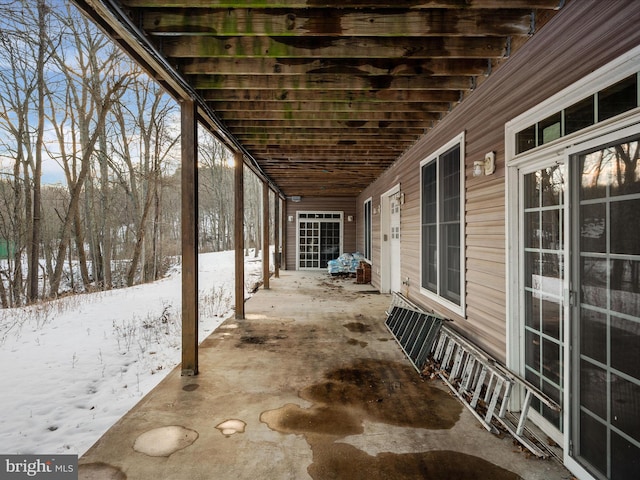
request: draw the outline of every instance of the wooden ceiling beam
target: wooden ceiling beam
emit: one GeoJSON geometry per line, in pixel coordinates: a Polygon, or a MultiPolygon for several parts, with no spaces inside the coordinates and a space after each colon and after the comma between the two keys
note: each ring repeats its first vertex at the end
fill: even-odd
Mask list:
{"type": "MultiPolygon", "coordinates": [[[[225,124],[232,125],[231,121],[264,121],[268,122],[289,121],[315,121],[319,120],[324,121],[405,121],[418,122],[435,121],[440,119],[442,115],[442,111],[431,111],[427,112],[415,111],[322,111],[310,109],[283,110],[279,111],[267,110],[261,110],[256,108],[256,110],[240,109],[233,110],[233,116],[225,124]]],[[[224,110],[218,110],[222,117],[225,117],[224,110]]]]}
{"type": "Polygon", "coordinates": [[[307,37],[352,36],[395,36],[399,37],[456,36],[506,36],[529,35],[531,28],[532,9],[509,9],[507,4],[498,17],[493,9],[447,9],[435,8],[419,10],[411,10],[398,5],[396,9],[330,8],[325,9],[307,8],[302,9],[246,8],[200,8],[195,16],[192,8],[168,11],[161,8],[151,8],[142,12],[143,17],[139,23],[147,33],[156,36],[203,35],[226,36],[303,36],[307,37]]]}
{"type": "Polygon", "coordinates": [[[206,101],[211,101],[214,106],[215,102],[234,101],[246,101],[250,102],[263,101],[290,102],[345,102],[352,105],[363,104],[377,104],[378,107],[386,105],[388,108],[390,102],[417,102],[458,102],[461,98],[460,93],[452,90],[442,90],[436,91],[424,90],[420,91],[410,90],[343,91],[326,91],[284,90],[259,90],[239,89],[237,90],[209,90],[201,92],[203,97],[206,101]]]}
{"type": "Polygon", "coordinates": [[[303,119],[307,116],[328,118],[349,119],[372,118],[381,119],[410,118],[408,119],[429,118],[436,112],[438,119],[445,113],[452,109],[452,103],[442,102],[419,102],[403,103],[397,102],[393,104],[393,109],[385,109],[377,103],[370,102],[366,103],[360,102],[351,104],[344,102],[274,102],[253,101],[238,102],[233,101],[211,103],[213,109],[224,116],[226,112],[231,112],[234,117],[261,119],[284,119],[291,118],[295,111],[295,118],[303,119]]]}
{"type": "Polygon", "coordinates": [[[408,37],[404,38],[394,37],[224,37],[200,36],[202,37],[168,37],[156,40],[159,47],[166,56],[176,58],[304,58],[420,58],[503,58],[507,53],[507,37],[408,37]]]}
{"type": "Polygon", "coordinates": [[[186,75],[252,75],[258,72],[262,75],[301,75],[325,73],[329,74],[360,75],[364,76],[371,75],[414,76],[419,75],[444,76],[487,76],[492,67],[487,59],[481,58],[447,58],[425,59],[397,58],[388,59],[372,58],[354,58],[330,59],[326,58],[302,59],[263,58],[210,58],[178,59],[177,67],[180,72],[186,75]]]}
{"type": "Polygon", "coordinates": [[[240,133],[246,131],[252,131],[256,129],[268,129],[271,131],[282,130],[286,131],[292,129],[345,129],[350,130],[355,129],[372,128],[384,130],[416,128],[423,132],[424,130],[424,121],[393,120],[325,120],[321,119],[313,120],[260,120],[239,120],[235,118],[224,123],[233,131],[240,133]]]}
{"type": "MultiPolygon", "coordinates": [[[[348,5],[353,8],[388,8],[392,9],[400,7],[415,9],[448,8],[474,9],[479,8],[504,8],[505,0],[407,0],[400,2],[393,2],[381,0],[351,0],[348,5]]],[[[208,8],[248,8],[263,9],[266,5],[265,0],[121,0],[124,6],[132,8],[208,8]]],[[[343,5],[345,3],[338,4],[334,1],[315,1],[311,4],[306,0],[269,0],[268,8],[332,8],[343,5]]],[[[508,0],[509,8],[529,8],[558,10],[565,0],[508,0]]]]}
{"type": "MultiPolygon", "coordinates": [[[[277,148],[283,145],[296,146],[318,146],[317,139],[311,136],[300,137],[296,137],[289,135],[282,135],[272,138],[266,135],[260,136],[262,137],[245,135],[243,139],[248,150],[254,147],[261,147],[269,146],[277,148]]],[[[374,148],[378,146],[383,146],[390,145],[391,139],[386,136],[377,138],[369,136],[351,137],[346,138],[334,136],[331,138],[325,138],[322,145],[341,147],[350,147],[361,146],[364,148],[374,148]]],[[[397,138],[397,144],[393,143],[393,148],[402,150],[405,146],[410,145],[415,142],[416,138],[411,136],[404,138],[397,138]]]]}
{"type": "Polygon", "coordinates": [[[270,142],[269,139],[254,139],[249,143],[246,144],[247,148],[252,150],[255,149],[259,151],[268,148],[277,150],[280,149],[285,153],[289,148],[295,152],[296,149],[301,150],[308,147],[334,149],[353,148],[361,151],[365,151],[370,148],[377,149],[383,149],[389,151],[393,151],[402,150],[406,145],[410,145],[415,139],[401,139],[397,144],[390,144],[388,139],[384,138],[378,139],[377,138],[359,138],[348,139],[340,138],[334,138],[320,145],[317,144],[315,140],[308,138],[290,138],[285,141],[278,141],[270,142]]]}
{"type": "Polygon", "coordinates": [[[325,91],[340,90],[348,90],[352,91],[365,90],[452,90],[457,91],[471,89],[474,85],[471,77],[461,76],[434,76],[396,77],[388,75],[372,76],[348,76],[336,74],[312,74],[304,76],[296,75],[256,75],[197,75],[188,77],[190,84],[199,90],[218,89],[245,90],[250,89],[265,90],[321,90],[325,91]]]}
{"type": "MultiPolygon", "coordinates": [[[[350,163],[353,168],[361,165],[365,168],[379,168],[379,164],[373,165],[364,165],[361,160],[364,156],[371,161],[377,161],[392,162],[395,158],[391,153],[385,152],[378,152],[371,149],[364,151],[350,150],[346,149],[314,150],[307,149],[292,153],[297,155],[296,163],[311,162],[316,162],[321,159],[328,164],[334,159],[346,159],[353,158],[358,160],[350,163]]],[[[257,150],[253,149],[252,151],[265,167],[275,164],[280,164],[291,158],[286,153],[269,150],[265,151],[257,150]]]]}
{"type": "Polygon", "coordinates": [[[373,128],[323,128],[319,129],[309,128],[299,128],[294,125],[290,128],[283,127],[271,128],[268,131],[263,128],[257,127],[250,127],[239,129],[235,129],[233,133],[244,142],[252,138],[256,139],[267,138],[271,140],[278,141],[301,137],[320,139],[320,138],[333,139],[366,137],[369,136],[380,138],[388,138],[390,141],[395,139],[402,140],[414,139],[425,132],[425,128],[400,128],[396,129],[390,128],[385,129],[373,128]]]}

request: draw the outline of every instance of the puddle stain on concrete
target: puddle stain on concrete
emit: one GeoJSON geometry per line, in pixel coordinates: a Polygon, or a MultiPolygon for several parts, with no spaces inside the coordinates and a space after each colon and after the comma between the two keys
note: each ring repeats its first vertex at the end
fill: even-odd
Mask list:
{"type": "Polygon", "coordinates": [[[242,336],[239,341],[243,344],[261,345],[266,343],[268,341],[268,337],[264,336],[251,335],[247,336],[242,336]]]}
{"type": "Polygon", "coordinates": [[[361,359],[355,361],[350,365],[327,372],[324,381],[308,386],[300,392],[300,397],[315,404],[330,405],[355,408],[362,412],[363,418],[377,422],[416,428],[435,429],[451,429],[459,419],[463,407],[456,399],[443,390],[422,379],[411,366],[399,363],[373,359],[361,359]]]}
{"type": "Polygon", "coordinates": [[[353,338],[349,338],[347,341],[348,344],[354,346],[358,346],[358,345],[363,348],[365,348],[367,345],[368,347],[368,342],[362,341],[357,340],[353,338]]]}
{"type": "Polygon", "coordinates": [[[188,384],[182,387],[182,390],[185,391],[190,392],[194,391],[198,389],[200,385],[196,383],[192,384],[188,384]]]}
{"type": "Polygon", "coordinates": [[[352,322],[342,325],[350,331],[354,333],[364,333],[372,331],[371,326],[360,322],[352,322]]]}
{"type": "Polygon", "coordinates": [[[462,405],[446,392],[421,379],[411,367],[399,363],[381,360],[360,359],[347,366],[327,372],[323,381],[308,386],[299,393],[299,397],[312,403],[309,409],[293,404],[287,404],[278,409],[263,412],[260,418],[269,428],[280,433],[304,435],[313,452],[313,462],[307,470],[314,480],[344,478],[352,480],[425,479],[441,478],[515,480],[518,476],[480,458],[457,452],[437,451],[403,454],[386,453],[372,456],[349,444],[340,443],[339,439],[352,435],[358,435],[364,432],[363,420],[411,428],[436,429],[451,429],[458,420],[462,411],[462,405]]]}
{"type": "Polygon", "coordinates": [[[403,480],[408,479],[438,480],[442,479],[473,480],[491,479],[496,480],[520,480],[518,475],[475,456],[453,451],[434,451],[404,454],[384,453],[372,456],[350,445],[325,441],[312,443],[314,461],[308,468],[308,472],[313,479],[383,480],[403,480]]]}
{"type": "Polygon", "coordinates": [[[462,405],[444,390],[439,389],[420,378],[411,367],[398,363],[381,360],[362,359],[355,361],[352,365],[326,372],[324,381],[305,387],[299,394],[301,398],[312,403],[312,407],[307,410],[284,407],[261,416],[271,429],[282,432],[299,433],[317,432],[316,424],[322,423],[327,426],[327,435],[333,427],[339,436],[345,435],[343,424],[360,424],[365,420],[405,427],[431,429],[451,429],[458,420],[462,411],[462,405]],[[351,416],[356,419],[347,421],[351,416]]]}
{"type": "Polygon", "coordinates": [[[361,419],[347,409],[333,406],[315,406],[309,409],[304,409],[294,404],[287,404],[283,407],[275,410],[263,412],[260,417],[261,421],[266,424],[273,430],[281,433],[298,434],[318,434],[342,437],[344,436],[361,434],[364,430],[361,419]]]}
{"type": "Polygon", "coordinates": [[[78,477],[84,480],[126,480],[127,477],[122,470],[114,466],[101,462],[82,464],[78,465],[78,477]]]}
{"type": "Polygon", "coordinates": [[[195,431],[182,426],[174,425],[152,429],[139,435],[135,441],[133,447],[134,451],[155,457],[167,457],[179,450],[183,449],[191,445],[198,438],[199,434],[195,431]]]}
{"type": "Polygon", "coordinates": [[[246,425],[246,423],[240,420],[234,419],[229,419],[217,425],[215,428],[221,431],[222,434],[228,437],[236,433],[244,433],[246,425]]]}

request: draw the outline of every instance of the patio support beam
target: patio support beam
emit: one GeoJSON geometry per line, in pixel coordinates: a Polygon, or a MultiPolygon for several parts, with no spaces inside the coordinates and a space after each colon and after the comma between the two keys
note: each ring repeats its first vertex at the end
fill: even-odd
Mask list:
{"type": "Polygon", "coordinates": [[[262,207],[263,219],[262,223],[263,229],[262,237],[263,267],[263,289],[270,289],[269,278],[270,280],[270,264],[269,260],[270,254],[270,238],[269,231],[270,209],[270,189],[267,183],[263,181],[263,196],[262,207]]]}
{"type": "Polygon", "coordinates": [[[234,152],[234,236],[235,258],[235,319],[245,319],[244,292],[244,190],[244,162],[242,153],[234,152]]]}
{"type": "Polygon", "coordinates": [[[285,269],[287,269],[286,255],[287,249],[287,232],[288,228],[287,225],[286,204],[286,198],[281,198],[281,220],[282,230],[281,247],[280,266],[284,266],[285,269]]]}
{"type": "Polygon", "coordinates": [[[279,274],[280,262],[279,258],[280,234],[280,197],[276,194],[274,198],[274,253],[274,277],[279,279],[279,274]]]}
{"type": "Polygon", "coordinates": [[[182,100],[181,107],[181,232],[182,246],[182,375],[196,375],[198,371],[198,239],[197,152],[197,115],[195,102],[190,99],[182,100]]]}

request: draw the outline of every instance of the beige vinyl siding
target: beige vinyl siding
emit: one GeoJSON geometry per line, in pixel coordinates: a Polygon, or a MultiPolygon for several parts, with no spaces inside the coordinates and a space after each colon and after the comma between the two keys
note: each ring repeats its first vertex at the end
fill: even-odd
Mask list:
{"type": "MultiPolygon", "coordinates": [[[[569,3],[508,61],[486,80],[432,130],[403,155],[389,170],[363,192],[357,203],[358,215],[362,215],[362,200],[371,196],[374,209],[380,204],[380,195],[399,182],[406,201],[401,210],[401,250],[402,280],[409,278],[409,287],[403,286],[403,293],[427,309],[436,311],[454,320],[453,326],[504,362],[506,356],[505,199],[504,129],[507,122],[537,104],[640,43],[640,31],[636,23],[638,6],[633,2],[574,1],[569,3]],[[420,293],[420,163],[461,132],[465,132],[465,196],[466,318],[462,318],[420,293]],[[476,178],[472,177],[473,161],[482,159],[488,151],[496,151],[496,174],[476,178]]],[[[373,247],[372,284],[380,286],[380,214],[373,216],[373,247]]]]}

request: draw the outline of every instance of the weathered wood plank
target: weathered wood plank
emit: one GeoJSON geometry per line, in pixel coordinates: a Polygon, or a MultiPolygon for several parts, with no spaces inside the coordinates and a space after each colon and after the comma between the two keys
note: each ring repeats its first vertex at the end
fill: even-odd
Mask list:
{"type": "Polygon", "coordinates": [[[457,36],[508,35],[529,35],[531,28],[531,9],[502,9],[497,16],[495,9],[463,9],[387,10],[330,8],[324,9],[273,9],[219,8],[215,9],[201,8],[195,16],[191,10],[169,11],[159,8],[145,11],[141,23],[145,32],[158,36],[171,36],[186,32],[190,35],[239,36],[290,36],[295,35],[312,36],[414,36],[419,37],[449,35],[457,36]]]}
{"type": "Polygon", "coordinates": [[[433,76],[399,77],[388,75],[372,76],[360,76],[354,75],[348,76],[337,74],[309,74],[304,76],[296,75],[254,75],[193,75],[188,78],[190,84],[199,90],[217,89],[270,90],[321,90],[325,91],[340,90],[356,91],[361,90],[369,91],[374,90],[467,90],[472,88],[473,84],[472,79],[466,76],[433,76]]]}
{"type": "Polygon", "coordinates": [[[239,58],[263,57],[272,58],[389,58],[503,58],[506,54],[507,39],[503,37],[429,37],[425,38],[363,37],[315,37],[311,38],[299,37],[227,37],[223,38],[205,37],[170,37],[162,39],[161,48],[165,55],[176,58],[185,57],[201,58],[206,57],[239,58]]]}
{"type": "Polygon", "coordinates": [[[469,76],[481,76],[489,74],[490,66],[486,59],[476,58],[446,58],[424,59],[401,58],[377,59],[373,58],[365,59],[352,57],[343,59],[320,58],[310,59],[249,58],[195,58],[188,61],[178,60],[178,70],[185,75],[199,74],[234,75],[250,75],[259,72],[263,75],[299,75],[327,73],[350,75],[382,75],[405,76],[427,75],[438,76],[464,75],[469,76]]]}
{"type": "Polygon", "coordinates": [[[245,295],[244,274],[244,159],[241,153],[236,152],[234,155],[234,235],[235,279],[235,319],[245,319],[245,312],[244,293],[245,295]]]}
{"type": "Polygon", "coordinates": [[[349,138],[353,138],[370,136],[383,138],[392,136],[401,140],[409,140],[420,134],[424,133],[424,127],[418,127],[394,128],[381,129],[378,127],[365,127],[357,125],[350,127],[323,128],[299,127],[294,123],[288,125],[269,128],[268,135],[262,127],[247,127],[243,129],[235,129],[234,132],[239,138],[245,138],[254,135],[258,138],[263,138],[267,134],[269,139],[278,140],[300,135],[324,138],[330,135],[338,139],[342,136],[346,136],[345,129],[350,128],[353,130],[348,133],[349,138]]]}
{"type": "Polygon", "coordinates": [[[209,90],[202,92],[203,98],[208,101],[263,101],[296,102],[300,101],[325,102],[335,103],[342,102],[353,105],[374,103],[407,102],[415,103],[426,102],[458,102],[461,98],[460,93],[455,91],[420,91],[410,90],[406,91],[398,90],[360,91],[353,92],[349,91],[329,91],[279,90],[250,90],[238,89],[237,91],[225,90],[209,90]]]}
{"type": "MultiPolygon", "coordinates": [[[[128,7],[165,7],[188,8],[266,8],[329,8],[336,7],[336,2],[323,1],[315,1],[310,5],[307,0],[184,0],[123,0],[122,4],[128,7]]],[[[414,9],[429,8],[462,8],[466,9],[479,8],[504,8],[505,0],[406,0],[394,3],[384,0],[351,0],[348,6],[362,8],[392,8],[405,7],[414,9]]],[[[542,9],[558,9],[562,4],[563,0],[509,0],[509,8],[542,9]]]]}
{"type": "MultiPolygon", "coordinates": [[[[273,123],[286,122],[290,123],[294,120],[302,125],[306,122],[315,121],[340,122],[356,122],[360,121],[367,122],[420,122],[423,126],[425,122],[440,119],[442,112],[399,111],[380,111],[376,110],[362,111],[319,111],[304,108],[275,111],[258,109],[254,110],[249,109],[249,103],[242,109],[232,110],[236,114],[225,123],[230,126],[236,121],[243,122],[258,122],[273,123]]],[[[216,110],[224,118],[226,110],[216,110]]]]}
{"type": "Polygon", "coordinates": [[[268,119],[277,119],[289,116],[296,111],[296,118],[302,119],[305,117],[298,115],[320,116],[324,118],[377,119],[412,119],[423,118],[428,119],[431,114],[438,119],[452,108],[451,103],[439,102],[430,102],[394,103],[392,110],[383,108],[378,102],[364,102],[350,103],[346,101],[342,102],[294,102],[234,101],[213,102],[215,111],[223,115],[227,112],[231,112],[243,118],[268,119]]]}
{"type": "Polygon", "coordinates": [[[197,131],[196,108],[194,102],[185,100],[181,105],[181,231],[182,255],[182,375],[197,375],[198,371],[198,211],[197,142],[197,131]]]}
{"type": "Polygon", "coordinates": [[[239,134],[243,132],[250,132],[267,128],[272,132],[285,131],[295,128],[296,129],[359,129],[394,130],[418,128],[421,132],[424,131],[424,124],[425,120],[375,120],[371,121],[365,120],[334,120],[310,119],[300,120],[295,117],[285,120],[252,120],[236,119],[226,121],[226,125],[233,131],[239,134]]]}
{"type": "Polygon", "coordinates": [[[263,283],[263,289],[270,289],[270,228],[269,230],[270,222],[270,190],[268,185],[266,182],[262,182],[262,214],[262,261],[263,283]]]}

